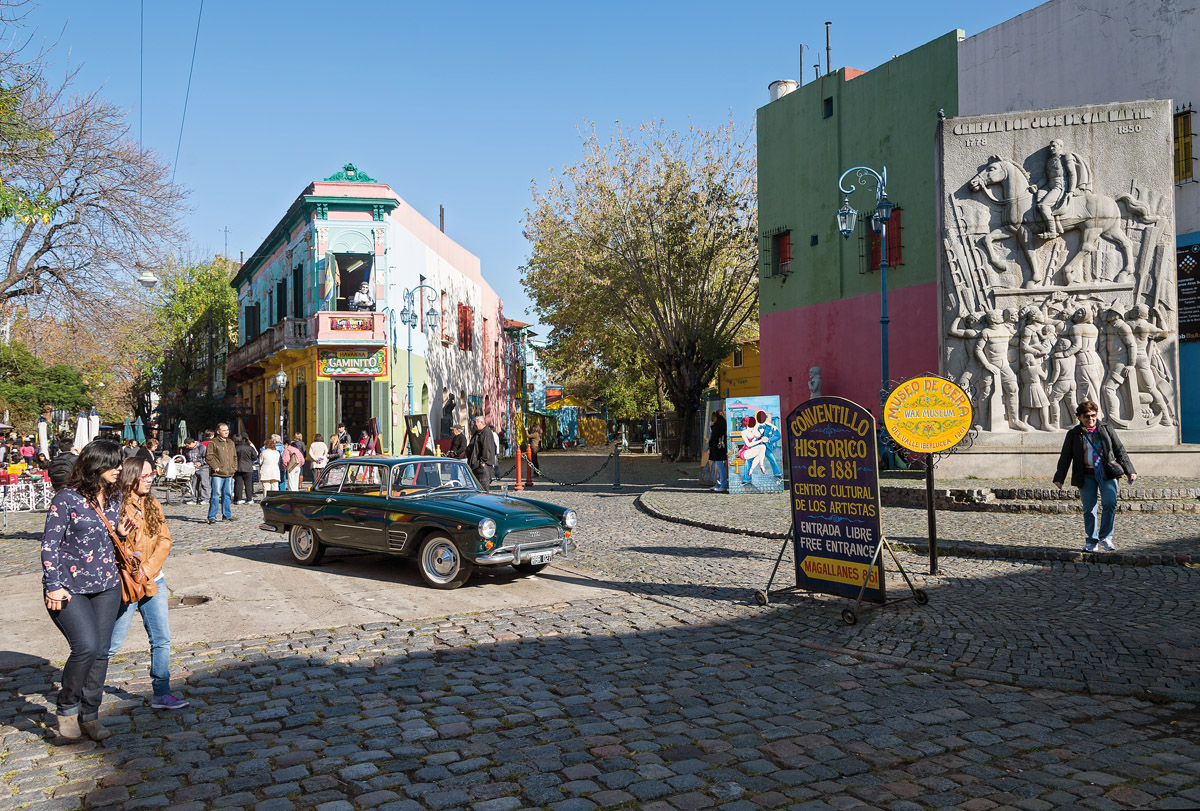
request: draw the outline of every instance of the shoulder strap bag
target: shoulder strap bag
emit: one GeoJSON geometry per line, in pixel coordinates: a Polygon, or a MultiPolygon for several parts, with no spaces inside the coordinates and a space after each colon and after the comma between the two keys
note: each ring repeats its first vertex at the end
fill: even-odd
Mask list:
{"type": "Polygon", "coordinates": [[[114,545],[115,558],[121,583],[122,603],[136,603],[145,597],[156,594],[157,590],[144,571],[140,557],[140,553],[130,550],[120,539],[112,525],[97,504],[91,504],[93,508],[104,524],[114,545]]]}

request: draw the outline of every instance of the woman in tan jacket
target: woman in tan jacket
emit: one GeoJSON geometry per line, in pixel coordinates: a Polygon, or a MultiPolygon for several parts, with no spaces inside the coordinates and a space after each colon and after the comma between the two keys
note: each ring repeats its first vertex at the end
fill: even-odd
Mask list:
{"type": "Polygon", "coordinates": [[[181,709],[190,703],[173,695],[170,688],[170,636],[168,616],[168,596],[161,568],[173,545],[161,505],[150,493],[154,477],[154,468],[138,456],[124,461],[118,483],[122,497],[121,515],[136,527],[124,539],[140,557],[142,566],[150,581],[145,597],[135,603],[123,604],[114,627],[108,654],[110,658],[121,649],[135,612],[140,612],[150,642],[153,697],[150,706],[156,709],[181,709]]]}

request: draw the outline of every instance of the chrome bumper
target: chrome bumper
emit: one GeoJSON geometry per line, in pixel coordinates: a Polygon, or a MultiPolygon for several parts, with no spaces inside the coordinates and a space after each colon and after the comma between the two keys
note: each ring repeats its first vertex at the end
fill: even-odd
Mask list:
{"type": "Polygon", "coordinates": [[[267,523],[259,523],[259,529],[264,531],[273,532],[282,532],[285,530],[280,528],[273,524],[267,523]]]}
{"type": "Polygon", "coordinates": [[[554,557],[565,556],[574,551],[578,547],[569,539],[562,539],[557,543],[549,545],[501,547],[488,555],[473,559],[476,565],[504,565],[526,563],[533,554],[549,552],[554,552],[554,557]]]}

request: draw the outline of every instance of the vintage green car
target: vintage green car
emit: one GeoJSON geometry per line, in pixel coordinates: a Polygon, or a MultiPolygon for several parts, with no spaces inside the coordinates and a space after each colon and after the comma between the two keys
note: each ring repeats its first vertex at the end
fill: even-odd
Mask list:
{"type": "Polygon", "coordinates": [[[465,462],[441,457],[397,457],[371,456],[345,459],[328,464],[311,490],[268,493],[263,500],[263,530],[288,533],[291,553],[301,565],[316,565],[327,547],[343,547],[413,558],[424,581],[436,589],[454,589],[466,583],[475,566],[513,566],[521,573],[535,573],[546,567],[554,558],[575,549],[570,537],[577,521],[575,511],[557,505],[502,493],[483,492],[465,462]]]}

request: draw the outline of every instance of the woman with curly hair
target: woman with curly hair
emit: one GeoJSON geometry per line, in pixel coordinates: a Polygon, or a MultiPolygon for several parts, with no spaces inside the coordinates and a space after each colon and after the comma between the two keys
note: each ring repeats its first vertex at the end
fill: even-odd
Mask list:
{"type": "Polygon", "coordinates": [[[135,612],[140,614],[149,639],[151,654],[150,672],[153,694],[150,705],[153,709],[179,709],[189,706],[188,702],[173,695],[170,686],[170,635],[168,615],[168,596],[162,566],[173,544],[160,502],[150,494],[155,474],[153,466],[140,457],[132,457],[123,463],[118,483],[121,495],[121,515],[133,527],[124,540],[130,550],[138,554],[149,583],[144,597],[135,603],[124,603],[115,624],[108,649],[109,658],[119,652],[129,629],[135,612]]]}
{"type": "Polygon", "coordinates": [[[122,462],[121,446],[110,440],[95,440],[83,448],[63,488],[57,492],[49,508],[41,548],[44,600],[51,619],[68,641],[71,651],[64,667],[56,707],[59,736],[69,740],[79,740],[83,734],[99,742],[111,734],[98,719],[108,664],[108,646],[121,604],[121,587],[109,525],[119,537],[126,535],[134,528],[127,518],[120,518],[120,497],[117,482],[122,462]]]}

